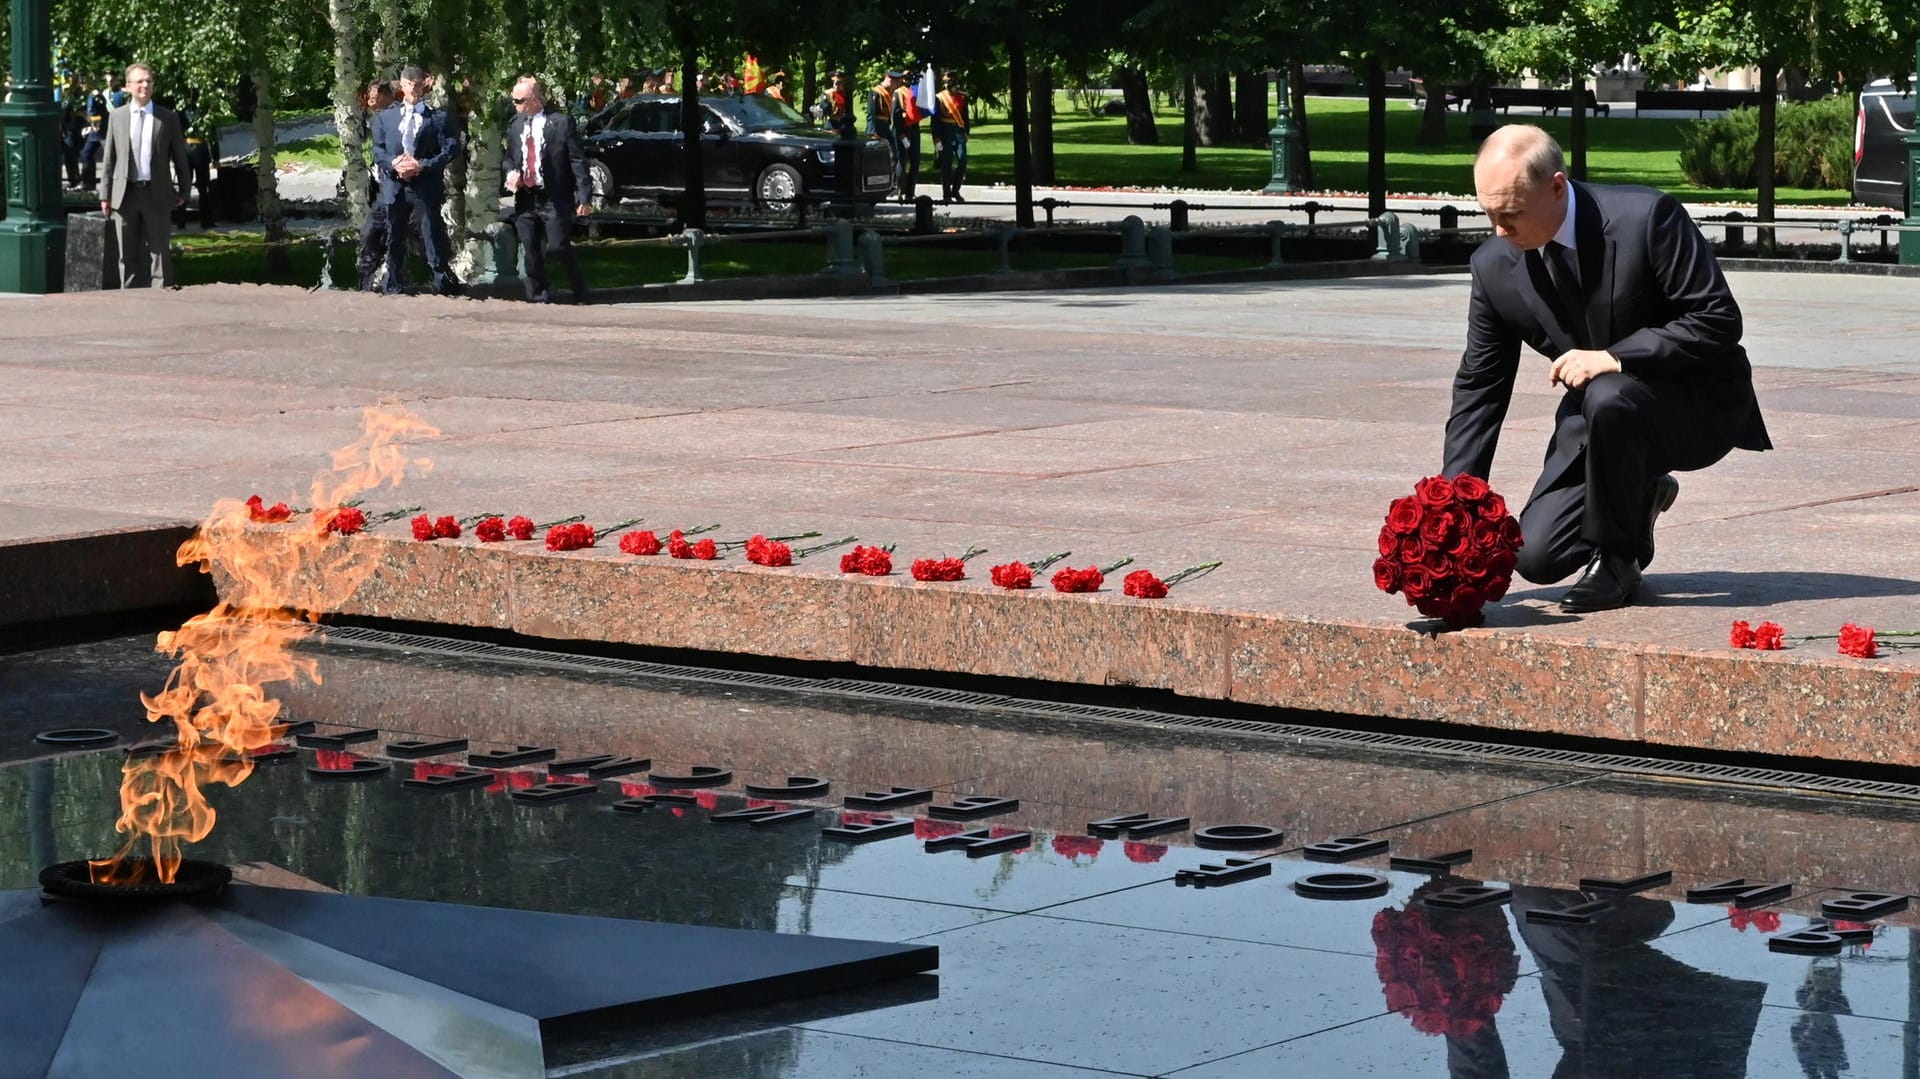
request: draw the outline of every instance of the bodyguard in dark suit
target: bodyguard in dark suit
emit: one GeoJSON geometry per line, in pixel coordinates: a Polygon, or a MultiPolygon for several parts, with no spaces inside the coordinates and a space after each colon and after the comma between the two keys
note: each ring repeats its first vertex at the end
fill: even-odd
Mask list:
{"type": "Polygon", "coordinates": [[[524,76],[515,85],[511,97],[516,114],[508,129],[504,163],[506,187],[514,199],[513,222],[524,256],[524,276],[528,299],[536,303],[550,300],[546,264],[548,257],[560,258],[567,272],[575,303],[586,302],[587,290],[579,259],[570,242],[575,221],[591,211],[592,192],[583,143],[570,117],[558,110],[547,112],[543,88],[536,77],[524,76]]]}
{"type": "Polygon", "coordinates": [[[414,218],[418,219],[434,291],[445,296],[462,292],[449,267],[450,242],[439,210],[444,199],[444,172],[460,148],[460,137],[446,113],[421,101],[428,87],[427,73],[416,65],[404,68],[398,81],[403,101],[376,116],[373,129],[374,165],[380,182],[380,201],[387,209],[388,231],[386,293],[397,293],[404,287],[406,242],[414,218]]]}
{"type": "MultiPolygon", "coordinates": [[[[377,269],[388,257],[389,237],[388,206],[381,194],[381,180],[377,161],[368,144],[367,151],[370,158],[375,158],[375,164],[369,171],[368,210],[363,224],[357,260],[358,288],[364,292],[373,290],[377,269]]],[[[394,104],[394,94],[390,83],[381,78],[369,82],[363,93],[363,100],[371,126],[376,119],[394,104]]]]}
{"type": "Polygon", "coordinates": [[[186,204],[191,178],[183,127],[177,113],[153,102],[154,77],[150,68],[136,63],[126,70],[129,99],[109,114],[103,141],[98,189],[101,211],[114,222],[121,261],[121,288],[150,287],[157,276],[164,287],[175,287],[170,248],[171,216],[175,208],[186,204]]]}
{"type": "Polygon", "coordinates": [[[1668,473],[1706,468],[1735,447],[1758,451],[1772,448],[1753,391],[1749,361],[1741,343],[1742,315],[1704,237],[1676,199],[1649,188],[1575,184],[1566,179],[1560,147],[1538,127],[1503,126],[1484,142],[1475,166],[1475,191],[1496,232],[1473,256],[1467,347],[1455,380],[1445,442],[1445,473],[1488,476],[1517,373],[1522,343],[1550,358],[1549,384],[1565,387],[1541,474],[1520,517],[1524,538],[1517,572],[1534,583],[1550,583],[1586,567],[1561,604],[1572,612],[1602,610],[1628,605],[1654,552],[1653,522],[1677,496],[1678,484],[1668,473]]]}

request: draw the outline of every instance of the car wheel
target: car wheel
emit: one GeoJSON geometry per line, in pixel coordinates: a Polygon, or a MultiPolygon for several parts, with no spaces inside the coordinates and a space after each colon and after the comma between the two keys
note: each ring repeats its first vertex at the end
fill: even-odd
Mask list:
{"type": "Polygon", "coordinates": [[[592,194],[592,204],[595,210],[607,209],[615,205],[618,200],[614,193],[614,185],[610,169],[601,161],[591,160],[588,168],[592,194]]]}
{"type": "Polygon", "coordinates": [[[767,167],[759,176],[754,187],[755,200],[762,209],[770,213],[780,214],[790,211],[803,186],[800,173],[790,165],[776,163],[767,167]]]}

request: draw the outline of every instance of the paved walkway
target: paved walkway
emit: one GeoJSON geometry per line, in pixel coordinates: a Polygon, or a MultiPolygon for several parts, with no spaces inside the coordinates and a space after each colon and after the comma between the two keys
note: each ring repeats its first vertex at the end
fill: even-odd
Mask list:
{"type": "MultiPolygon", "coordinates": [[[[13,540],[194,520],[219,496],[303,499],[306,478],[357,433],[364,405],[397,399],[440,428],[431,474],[373,498],[374,508],[420,503],[437,513],[507,512],[608,522],[641,514],[660,528],[719,520],[726,536],[811,530],[899,544],[902,559],[986,545],[990,563],[1072,548],[1075,566],[1130,556],[1158,572],[1224,557],[1221,571],[1177,588],[1163,615],[1122,615],[1134,602],[1010,607],[985,584],[905,587],[919,601],[947,588],[957,608],[876,635],[921,638],[791,655],[1136,684],[1303,707],[1912,762],[1908,724],[1920,725],[1915,651],[1866,662],[1836,658],[1826,642],[1767,657],[1724,648],[1730,620],[1774,618],[1792,633],[1833,633],[1842,622],[1920,629],[1914,537],[1920,530],[1920,324],[1914,284],[1901,279],[1733,273],[1777,453],[1741,454],[1684,481],[1679,503],[1664,521],[1643,607],[1579,618],[1559,612],[1559,587],[1518,586],[1482,629],[1434,641],[1400,631],[1413,612],[1372,588],[1368,567],[1383,506],[1436,466],[1467,285],[1460,275],[1095,291],[542,309],[511,303],[373,297],[241,286],[0,300],[0,443],[11,463],[0,485],[0,536],[13,540]],[[1173,613],[1271,620],[1346,636],[1248,643],[1246,624],[1182,653],[1217,622],[1182,624],[1173,613]],[[1106,628],[1124,626],[1130,656],[1075,655],[1106,628]],[[1027,634],[1019,649],[986,658],[1000,632],[1027,634]],[[1054,621],[1017,630],[994,620],[1039,612],[1054,621]],[[1494,672],[1464,697],[1447,679],[1494,672]]],[[[1539,360],[1517,395],[1493,484],[1517,500],[1530,484],[1555,400],[1539,360]]],[[[743,628],[711,646],[782,652],[758,611],[715,611],[743,628]]],[[[597,633],[562,622],[500,616],[503,624],[559,636],[597,633]]],[[[830,556],[818,556],[789,575],[840,588],[830,556]]],[[[671,644],[628,626],[607,638],[671,644]]]]}

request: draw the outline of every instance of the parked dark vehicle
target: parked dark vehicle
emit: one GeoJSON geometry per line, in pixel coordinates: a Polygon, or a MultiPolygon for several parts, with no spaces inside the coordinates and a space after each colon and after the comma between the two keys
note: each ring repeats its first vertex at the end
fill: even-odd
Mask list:
{"type": "Polygon", "coordinates": [[[1855,203],[1895,208],[1903,214],[1909,212],[1909,148],[1906,141],[1915,129],[1915,96],[1912,82],[1904,92],[1890,79],[1880,79],[1869,84],[1862,90],[1856,125],[1855,166],[1852,196],[1855,203]]]}
{"type": "MultiPolygon", "coordinates": [[[[702,150],[705,189],[710,199],[742,202],[775,212],[785,211],[800,194],[816,199],[837,194],[836,140],[831,132],[814,126],[784,102],[761,95],[700,98],[704,119],[702,150]]],[[[641,95],[614,104],[589,121],[586,141],[596,206],[607,206],[623,198],[645,197],[671,206],[686,187],[679,95],[641,95]]],[[[893,166],[890,147],[871,136],[861,143],[858,191],[863,200],[878,201],[891,191],[893,166]]]]}

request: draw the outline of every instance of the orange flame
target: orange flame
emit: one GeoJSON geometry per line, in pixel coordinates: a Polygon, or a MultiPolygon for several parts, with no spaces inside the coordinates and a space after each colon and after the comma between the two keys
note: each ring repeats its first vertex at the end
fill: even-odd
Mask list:
{"type": "Polygon", "coordinates": [[[410,465],[423,474],[431,468],[429,460],[408,458],[405,443],[440,433],[409,413],[368,408],[359,440],[332,453],[332,470],[316,475],[311,488],[312,514],[287,526],[251,527],[245,502],[223,499],[177,554],[178,565],[196,564],[215,576],[223,599],[211,610],[158,637],[156,648],[179,660],[160,692],[140,695],[150,722],[172,722],[178,744],[163,754],[130,758],[124,768],[118,829],[128,840],[114,858],[90,863],[92,880],[108,884],[173,883],[182,859],[181,845],[205,839],[217,818],[201,789],[212,782],[236,787],[253,772],[251,752],[272,742],[281,704],[263,688],[274,681],[321,680],[314,658],[293,653],[292,646],[312,632],[316,613],[335,608],[362,585],[375,567],[370,547],[327,532],[327,526],[341,505],[384,483],[398,485],[410,465]],[[144,841],[148,856],[134,857],[144,841]]]}

